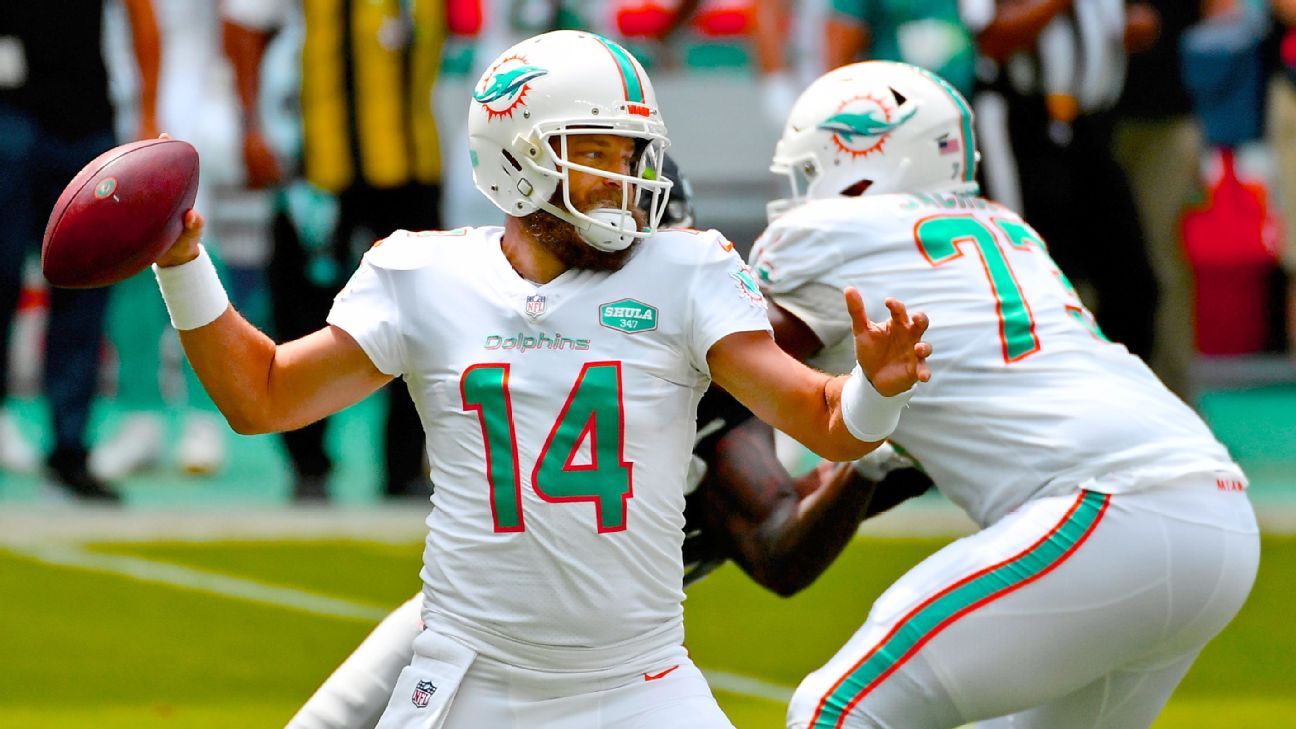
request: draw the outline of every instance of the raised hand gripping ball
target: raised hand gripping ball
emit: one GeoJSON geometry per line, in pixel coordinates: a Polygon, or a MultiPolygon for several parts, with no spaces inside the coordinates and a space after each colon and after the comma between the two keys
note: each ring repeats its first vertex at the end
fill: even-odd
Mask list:
{"type": "Polygon", "coordinates": [[[54,286],[70,288],[92,288],[110,285],[132,276],[149,266],[177,239],[183,229],[183,215],[192,208],[198,187],[199,163],[197,151],[187,142],[173,139],[151,139],[124,144],[107,151],[86,165],[64,189],[51,213],[43,239],[41,262],[45,278],[54,286]]]}

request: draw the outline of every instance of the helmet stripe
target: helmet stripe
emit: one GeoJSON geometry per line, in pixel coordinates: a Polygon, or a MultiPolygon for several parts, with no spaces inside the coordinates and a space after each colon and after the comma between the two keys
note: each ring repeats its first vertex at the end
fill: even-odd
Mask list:
{"type": "Polygon", "coordinates": [[[618,44],[603,37],[595,34],[594,36],[611,54],[621,75],[625,97],[628,102],[644,103],[644,96],[642,84],[635,64],[627,51],[618,44]]]}
{"type": "Polygon", "coordinates": [[[939,76],[924,69],[917,69],[925,75],[932,79],[947,95],[958,110],[960,117],[960,125],[964,157],[964,167],[963,180],[969,182],[974,181],[975,154],[976,154],[974,134],[972,124],[972,113],[965,100],[949,83],[939,76]]]}

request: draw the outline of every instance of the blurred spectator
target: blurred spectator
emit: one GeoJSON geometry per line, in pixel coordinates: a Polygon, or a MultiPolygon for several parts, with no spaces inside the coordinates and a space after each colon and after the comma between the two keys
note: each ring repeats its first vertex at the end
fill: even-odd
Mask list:
{"type": "MultiPolygon", "coordinates": [[[[486,65],[506,50],[527,37],[557,28],[563,0],[453,0],[450,4],[456,6],[469,5],[477,7],[480,13],[468,20],[458,19],[456,31],[474,35],[473,63],[466,76],[467,86],[459,98],[462,109],[455,109],[448,117],[457,120],[455,133],[447,137],[444,147],[443,201],[442,210],[445,228],[470,227],[499,224],[500,211],[475,188],[469,155],[466,111],[472,87],[486,70],[486,65]]],[[[460,9],[459,15],[472,15],[460,9]]]]}
{"type": "MultiPolygon", "coordinates": [[[[107,333],[117,355],[115,402],[124,415],[116,429],[93,448],[88,462],[91,473],[104,480],[113,481],[164,462],[172,439],[169,409],[178,414],[179,430],[172,454],[175,466],[187,474],[210,474],[224,465],[228,428],[183,358],[151,272],[147,271],[116,285],[108,314],[107,333]]],[[[158,112],[160,126],[173,137],[190,142],[199,151],[201,180],[195,206],[209,221],[206,245],[215,255],[226,253],[226,232],[234,239],[228,204],[223,204],[242,177],[241,156],[237,154],[237,112],[230,72],[220,48],[219,19],[216,6],[206,0],[159,0],[155,9],[162,42],[162,70],[159,81],[158,112]]],[[[124,64],[122,44],[109,42],[108,65],[118,109],[118,128],[134,123],[135,80],[133,70],[124,64]]],[[[243,311],[249,311],[246,277],[232,276],[234,303],[243,311]]],[[[268,236],[268,200],[260,221],[246,226],[268,236]]],[[[111,30],[118,30],[120,17],[109,16],[111,30]]]]}
{"type": "MultiPolygon", "coordinates": [[[[754,52],[763,110],[774,127],[781,128],[793,103],[804,88],[827,69],[822,34],[828,11],[829,0],[805,0],[795,3],[790,0],[765,0],[751,3],[748,31],[754,52]]],[[[683,0],[678,3],[660,35],[661,43],[671,43],[682,27],[695,19],[705,0],[683,0]]]]}
{"type": "Polygon", "coordinates": [[[1156,35],[1155,12],[1145,5],[1095,0],[1003,0],[996,8],[994,20],[977,38],[986,61],[981,70],[988,88],[977,94],[974,102],[988,196],[1022,212],[1050,243],[1050,254],[1078,287],[1106,334],[1146,360],[1150,355],[1158,286],[1148,258],[1138,214],[1124,174],[1113,157],[1114,107],[1123,87],[1127,48],[1145,48],[1156,35]]]}
{"type": "Polygon", "coordinates": [[[973,37],[982,31],[994,16],[994,6],[987,0],[915,0],[901,4],[877,0],[831,0],[831,11],[827,21],[825,39],[826,62],[830,68],[865,59],[902,61],[934,71],[955,86],[968,98],[972,95],[976,64],[976,46],[973,37]]]}
{"type": "Polygon", "coordinates": [[[1285,220],[1283,265],[1288,277],[1286,302],[1287,348],[1289,353],[1296,357],[1296,0],[1272,0],[1275,17],[1280,25],[1279,54],[1279,71],[1269,83],[1268,124],[1270,145],[1276,160],[1281,205],[1285,220]]]}
{"type": "Polygon", "coordinates": [[[1184,257],[1179,223],[1185,202],[1198,190],[1204,139],[1181,75],[1180,42],[1183,32],[1201,18],[1201,7],[1196,0],[1148,0],[1160,18],[1160,31],[1149,48],[1130,57],[1125,87],[1117,107],[1119,116],[1114,135],[1114,155],[1128,177],[1160,295],[1149,363],[1165,385],[1185,399],[1190,398],[1190,365],[1194,357],[1192,319],[1192,279],[1184,257]]]}
{"type": "MultiPolygon", "coordinates": [[[[445,8],[441,2],[411,3],[394,0],[344,0],[333,4],[304,0],[304,27],[301,65],[302,173],[284,187],[273,227],[274,249],[268,272],[276,337],[294,339],[314,330],[365,249],[395,229],[439,229],[441,158],[432,102],[445,31],[445,8]]],[[[229,0],[224,6],[226,48],[233,63],[244,114],[244,156],[250,185],[272,185],[283,178],[256,113],[262,56],[274,31],[289,22],[297,4],[291,1],[229,0]]],[[[387,496],[428,495],[421,424],[410,398],[388,386],[383,488],[387,496]]],[[[283,435],[295,471],[294,494],[297,499],[323,499],[331,461],[324,448],[325,421],[283,435]]]]}
{"type": "MultiPolygon", "coordinates": [[[[7,353],[25,259],[39,245],[47,218],[65,184],[89,161],[116,143],[102,44],[104,0],[70,0],[61,3],[7,2],[0,9],[0,221],[0,338],[7,353]]],[[[87,471],[86,433],[89,411],[99,379],[99,359],[108,289],[71,290],[52,289],[46,341],[44,388],[52,415],[54,447],[46,462],[57,482],[79,496],[108,500],[118,498],[87,471]]],[[[139,139],[157,136],[156,102],[160,53],[158,32],[149,0],[125,0],[140,78],[139,139]]],[[[0,356],[0,397],[6,392],[8,356],[0,356]]],[[[6,439],[18,436],[11,426],[0,427],[6,439]]]]}

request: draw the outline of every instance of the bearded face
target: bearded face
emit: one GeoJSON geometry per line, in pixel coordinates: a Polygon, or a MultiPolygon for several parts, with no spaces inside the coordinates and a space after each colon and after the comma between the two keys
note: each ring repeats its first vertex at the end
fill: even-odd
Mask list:
{"type": "MultiPolygon", "coordinates": [[[[616,271],[623,267],[638,249],[642,239],[637,239],[629,246],[621,251],[603,252],[591,246],[582,239],[574,226],[543,210],[538,210],[520,219],[524,230],[543,248],[551,253],[568,267],[596,271],[616,271]]],[[[592,190],[581,200],[573,193],[573,205],[579,210],[586,213],[599,208],[620,208],[622,204],[620,190],[602,186],[592,190]]],[[[638,228],[646,227],[646,215],[636,207],[631,209],[638,228]]],[[[560,208],[564,205],[561,185],[548,202],[560,208]]]]}

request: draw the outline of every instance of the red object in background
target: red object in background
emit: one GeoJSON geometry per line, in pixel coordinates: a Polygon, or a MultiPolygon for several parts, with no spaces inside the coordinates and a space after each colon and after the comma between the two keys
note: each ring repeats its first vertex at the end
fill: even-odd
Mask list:
{"type": "Polygon", "coordinates": [[[49,289],[43,286],[24,286],[20,288],[17,310],[21,311],[47,309],[49,305],[49,289]]]}
{"type": "Polygon", "coordinates": [[[676,3],[657,0],[629,0],[618,3],[615,12],[615,21],[619,34],[628,38],[644,37],[655,38],[661,37],[669,27],[675,15],[676,3]]]}
{"type": "Polygon", "coordinates": [[[1252,353],[1263,349],[1269,337],[1270,280],[1278,259],[1280,228],[1267,203],[1267,193],[1263,185],[1243,181],[1237,176],[1235,154],[1230,148],[1220,151],[1221,175],[1208,185],[1204,204],[1186,211],[1182,220],[1182,238],[1186,255],[1195,277],[1195,326],[1198,352],[1217,355],[1252,353]]]}
{"type": "Polygon", "coordinates": [[[751,33],[755,23],[755,2],[751,0],[712,0],[702,3],[692,22],[694,28],[703,35],[709,37],[742,36],[751,33]]]}
{"type": "MultiPolygon", "coordinates": [[[[692,30],[708,38],[740,36],[749,34],[754,26],[755,0],[703,0],[690,22],[692,30]]],[[[618,0],[614,13],[616,26],[619,34],[628,38],[660,38],[670,26],[676,14],[679,3],[671,0],[618,0]]]]}
{"type": "Polygon", "coordinates": [[[480,33],[483,23],[482,0],[447,0],[446,9],[447,28],[450,34],[460,36],[475,36],[480,33]]]}
{"type": "Polygon", "coordinates": [[[1296,69],[1296,28],[1292,28],[1287,30],[1281,41],[1279,53],[1280,58],[1285,65],[1290,69],[1296,69]]]}

